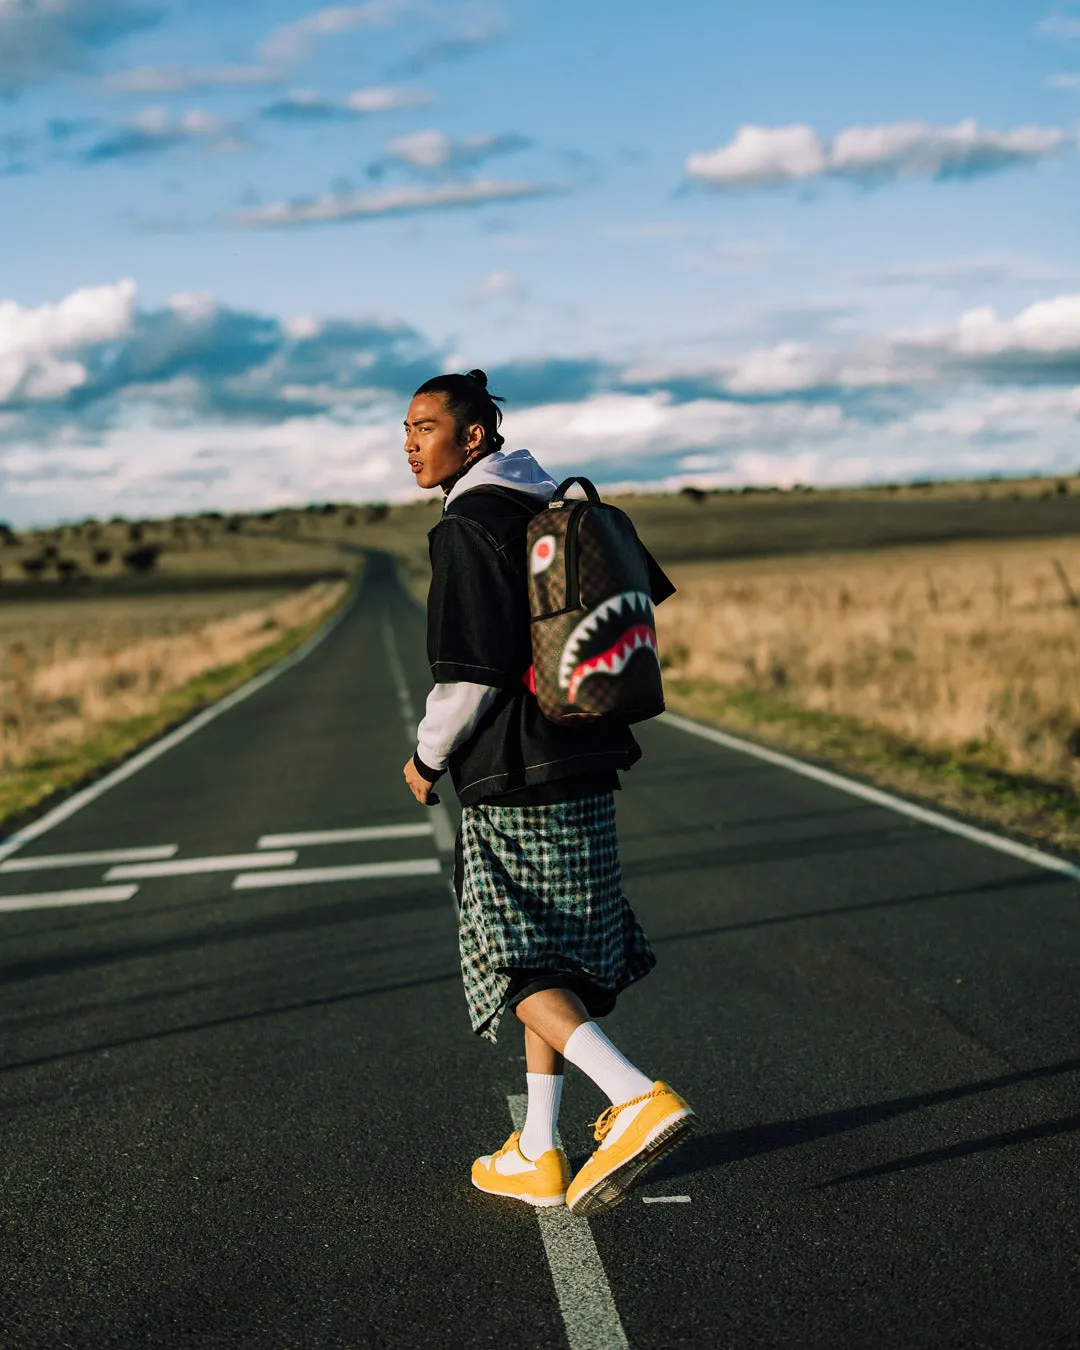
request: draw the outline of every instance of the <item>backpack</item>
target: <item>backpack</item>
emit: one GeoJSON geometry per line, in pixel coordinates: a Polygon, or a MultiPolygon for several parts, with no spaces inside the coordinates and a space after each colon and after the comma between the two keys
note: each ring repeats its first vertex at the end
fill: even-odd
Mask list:
{"type": "Polygon", "coordinates": [[[602,502],[591,480],[574,476],[561,483],[549,503],[533,516],[527,528],[527,560],[533,663],[524,680],[537,697],[542,713],[552,722],[569,726],[637,722],[657,715],[665,709],[653,607],[676,590],[640,541],[630,517],[617,507],[602,502]],[[566,499],[566,492],[575,481],[583,487],[587,499],[566,499]]]}

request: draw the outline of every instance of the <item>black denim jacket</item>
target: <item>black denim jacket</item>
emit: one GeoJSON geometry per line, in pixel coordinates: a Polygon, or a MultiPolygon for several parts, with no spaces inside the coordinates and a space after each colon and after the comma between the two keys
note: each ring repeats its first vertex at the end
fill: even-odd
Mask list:
{"type": "Polygon", "coordinates": [[[565,728],[548,721],[521,679],[532,662],[526,560],[526,530],[531,517],[545,504],[524,493],[479,487],[456,498],[428,536],[433,580],[428,599],[428,656],[434,682],[468,681],[497,687],[500,692],[471,737],[451,754],[447,767],[462,805],[470,805],[525,788],[581,775],[603,774],[628,769],[642,753],[629,727],[565,728]]]}

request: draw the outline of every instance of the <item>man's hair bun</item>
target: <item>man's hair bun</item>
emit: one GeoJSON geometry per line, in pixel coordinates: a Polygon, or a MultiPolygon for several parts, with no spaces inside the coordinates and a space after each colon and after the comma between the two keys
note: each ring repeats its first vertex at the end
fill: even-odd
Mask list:
{"type": "Polygon", "coordinates": [[[488,378],[485,372],[481,369],[474,369],[466,373],[467,377],[477,383],[481,388],[486,389],[488,382],[488,378]]]}

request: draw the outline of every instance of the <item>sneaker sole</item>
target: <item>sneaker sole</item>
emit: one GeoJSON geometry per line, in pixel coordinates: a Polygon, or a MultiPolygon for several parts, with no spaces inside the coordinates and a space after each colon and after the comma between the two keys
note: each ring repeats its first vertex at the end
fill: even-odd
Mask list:
{"type": "Polygon", "coordinates": [[[588,1189],[576,1197],[569,1207],[574,1214],[589,1217],[614,1207],[623,1201],[649,1168],[667,1153],[684,1142],[697,1126],[697,1117],[691,1110],[663,1123],[649,1137],[639,1152],[598,1180],[588,1189]]]}
{"type": "Polygon", "coordinates": [[[475,1188],[483,1193],[502,1198],[519,1201],[534,1207],[548,1207],[565,1206],[565,1192],[557,1196],[539,1197],[512,1193],[487,1188],[478,1184],[475,1179],[471,1179],[471,1183],[475,1188]]]}

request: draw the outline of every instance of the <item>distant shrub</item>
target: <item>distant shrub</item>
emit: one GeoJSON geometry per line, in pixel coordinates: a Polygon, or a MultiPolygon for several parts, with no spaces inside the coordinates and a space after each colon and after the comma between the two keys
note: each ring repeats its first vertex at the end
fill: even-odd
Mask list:
{"type": "Polygon", "coordinates": [[[104,566],[111,562],[113,555],[112,549],[106,548],[97,548],[93,551],[92,558],[95,565],[100,566],[104,566]]]}
{"type": "Polygon", "coordinates": [[[18,536],[6,522],[0,522],[0,542],[5,546],[10,547],[17,546],[19,542],[18,536]]]}
{"type": "Polygon", "coordinates": [[[377,523],[386,519],[389,514],[389,505],[382,503],[373,503],[368,507],[367,514],[368,521],[372,523],[377,523]]]}
{"type": "Polygon", "coordinates": [[[21,563],[22,569],[28,578],[35,580],[39,580],[44,574],[47,564],[46,558],[39,556],[33,556],[22,559],[21,563]]]}
{"type": "Polygon", "coordinates": [[[126,552],[123,556],[123,564],[132,572],[138,574],[146,574],[150,572],[156,567],[161,551],[161,546],[157,544],[146,544],[126,552]]]}
{"type": "Polygon", "coordinates": [[[128,533],[129,541],[133,543],[141,543],[144,538],[144,526],[140,523],[133,523],[129,526],[128,533]]]}
{"type": "Polygon", "coordinates": [[[79,575],[82,569],[76,560],[68,558],[62,558],[57,561],[57,572],[61,581],[70,583],[79,575]]]}
{"type": "Polygon", "coordinates": [[[702,504],[706,500],[708,493],[704,490],[696,486],[688,485],[682,488],[679,494],[698,505],[702,504]]]}

